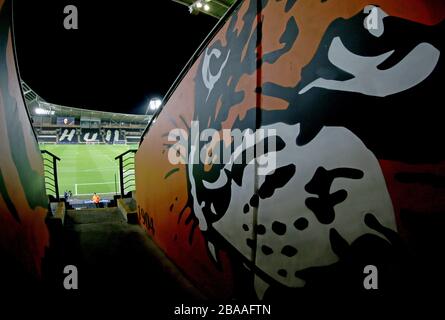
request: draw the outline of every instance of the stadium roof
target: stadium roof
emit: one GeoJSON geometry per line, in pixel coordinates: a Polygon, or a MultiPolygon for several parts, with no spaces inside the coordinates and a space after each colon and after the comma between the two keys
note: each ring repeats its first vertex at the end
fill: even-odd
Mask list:
{"type": "Polygon", "coordinates": [[[125,114],[109,112],[98,111],[71,107],[54,104],[46,101],[42,98],[25,83],[26,82],[21,81],[26,104],[30,115],[36,116],[43,115],[49,115],[64,117],[69,117],[67,116],[78,118],[86,117],[93,118],[99,118],[103,120],[117,122],[140,123],[148,123],[152,117],[152,115],[145,115],[125,114]]]}
{"type": "Polygon", "coordinates": [[[236,0],[172,0],[172,1],[188,6],[190,13],[195,14],[201,12],[207,14],[216,18],[220,19],[236,0]]]}

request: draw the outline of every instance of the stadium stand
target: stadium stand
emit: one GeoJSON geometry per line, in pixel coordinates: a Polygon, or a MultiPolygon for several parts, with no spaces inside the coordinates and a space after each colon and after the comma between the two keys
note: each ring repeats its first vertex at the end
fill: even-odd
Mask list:
{"type": "Polygon", "coordinates": [[[27,108],[32,120],[33,128],[37,136],[39,143],[66,144],[89,143],[112,144],[138,144],[145,128],[153,115],[146,115],[122,114],[98,111],[70,107],[49,103],[43,99],[25,83],[22,80],[22,87],[24,92],[27,108]]]}
{"type": "MultiPolygon", "coordinates": [[[[77,143],[79,142],[78,135],[78,130],[74,128],[60,128],[57,142],[63,144],[70,144],[77,143]]],[[[40,135],[39,137],[39,142],[40,140],[40,135]]]]}
{"type": "Polygon", "coordinates": [[[96,143],[103,142],[101,134],[99,129],[81,129],[81,137],[80,142],[83,143],[92,143],[92,142],[96,143]]]}
{"type": "Polygon", "coordinates": [[[53,144],[57,143],[57,136],[41,135],[39,137],[39,143],[44,143],[44,144],[48,143],[52,143],[53,144]]]}
{"type": "Polygon", "coordinates": [[[44,143],[57,143],[57,130],[52,130],[54,129],[47,130],[40,128],[38,128],[38,129],[36,132],[39,138],[39,142],[44,143]]]}
{"type": "Polygon", "coordinates": [[[122,131],[118,129],[112,129],[108,128],[108,129],[103,128],[101,131],[105,143],[112,144],[125,144],[126,142],[125,137],[122,131]]]}
{"type": "Polygon", "coordinates": [[[125,129],[125,138],[128,144],[136,143],[139,143],[142,135],[143,134],[143,130],[139,129],[125,129]]]}

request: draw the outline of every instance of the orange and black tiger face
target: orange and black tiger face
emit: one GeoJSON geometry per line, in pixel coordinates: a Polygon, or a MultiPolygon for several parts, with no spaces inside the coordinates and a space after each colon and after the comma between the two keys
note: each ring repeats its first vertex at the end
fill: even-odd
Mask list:
{"type": "Polygon", "coordinates": [[[296,288],[311,282],[311,268],[332,266],[360,248],[374,248],[373,252],[393,250],[389,242],[397,228],[393,202],[381,166],[382,160],[410,163],[436,163],[445,159],[444,150],[436,143],[444,136],[437,101],[441,101],[439,84],[443,75],[443,22],[428,25],[390,14],[394,7],[386,1],[379,1],[380,7],[369,6],[361,0],[347,9],[337,8],[342,17],[321,8],[338,2],[324,3],[285,1],[246,1],[220,34],[202,54],[195,78],[195,107],[193,119],[203,128],[239,130],[246,136],[261,129],[267,134],[254,144],[217,135],[204,141],[190,141],[191,146],[208,155],[209,163],[196,163],[190,150],[187,169],[190,203],[200,229],[206,236],[211,254],[217,261],[219,246],[228,244],[255,273],[255,288],[260,297],[270,284],[296,288]],[[276,148],[267,148],[251,162],[234,163],[234,159],[245,156],[246,151],[273,137],[276,148]],[[275,167],[258,175],[258,163],[268,155],[274,155],[275,167]],[[321,12],[319,24],[305,20],[312,13],[321,12]],[[225,162],[220,158],[226,151],[231,154],[231,161],[225,162]]]}

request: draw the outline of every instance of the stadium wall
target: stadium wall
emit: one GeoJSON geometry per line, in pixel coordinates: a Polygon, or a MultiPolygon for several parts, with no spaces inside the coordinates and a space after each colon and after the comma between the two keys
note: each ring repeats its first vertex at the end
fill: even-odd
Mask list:
{"type": "Polygon", "coordinates": [[[13,286],[17,288],[20,286],[20,279],[29,287],[28,281],[41,278],[41,266],[46,247],[49,241],[49,235],[44,221],[47,212],[48,200],[45,190],[42,158],[38,146],[23,99],[16,66],[11,24],[12,10],[12,3],[8,0],[0,0],[0,166],[0,254],[1,258],[0,271],[0,281],[4,290],[7,281],[14,281],[13,286]],[[16,277],[11,275],[21,275],[16,277]]]}
{"type": "Polygon", "coordinates": [[[439,107],[434,101],[442,101],[443,58],[445,5],[437,1],[404,1],[374,0],[375,7],[368,7],[369,1],[351,1],[335,0],[265,1],[245,0],[231,15],[183,76],[144,136],[136,156],[136,183],[139,219],[156,242],[204,293],[218,297],[295,298],[302,288],[323,289],[324,293],[363,288],[364,265],[374,264],[387,280],[397,281],[407,268],[432,279],[441,274],[445,200],[443,185],[445,177],[445,149],[440,147],[444,136],[439,107]],[[234,139],[223,139],[223,129],[258,132],[262,129],[268,137],[276,137],[275,170],[262,172],[259,162],[268,158],[257,154],[256,162],[241,165],[219,164],[217,156],[234,145],[234,139]],[[202,154],[210,161],[193,163],[202,154]],[[402,252],[408,252],[408,260],[401,261],[402,252]]]}

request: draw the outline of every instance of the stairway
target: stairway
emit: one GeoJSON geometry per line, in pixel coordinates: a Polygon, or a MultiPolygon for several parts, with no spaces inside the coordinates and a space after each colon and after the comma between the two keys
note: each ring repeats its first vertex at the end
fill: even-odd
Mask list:
{"type": "Polygon", "coordinates": [[[143,229],[138,225],[128,224],[123,218],[118,208],[103,208],[101,209],[67,210],[63,229],[58,236],[57,244],[53,245],[48,263],[47,279],[52,289],[62,293],[79,294],[85,296],[96,295],[115,297],[121,295],[139,297],[159,301],[180,301],[189,300],[198,296],[193,287],[151,240],[143,229]],[[75,265],[78,270],[78,290],[66,290],[62,287],[65,276],[61,271],[67,265],[75,265]]]}

